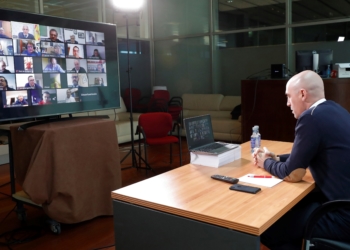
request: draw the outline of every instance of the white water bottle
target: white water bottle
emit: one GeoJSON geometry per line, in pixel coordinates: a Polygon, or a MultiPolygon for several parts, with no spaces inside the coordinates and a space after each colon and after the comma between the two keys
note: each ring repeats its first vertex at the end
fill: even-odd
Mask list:
{"type": "Polygon", "coordinates": [[[257,139],[256,145],[254,145],[258,148],[262,147],[261,146],[261,134],[259,132],[259,126],[257,125],[253,126],[256,127],[257,139]]]}
{"type": "Polygon", "coordinates": [[[258,137],[257,130],[255,129],[257,129],[255,125],[252,129],[253,132],[252,133],[250,143],[251,141],[251,153],[253,153],[255,148],[257,147],[258,137]]]}

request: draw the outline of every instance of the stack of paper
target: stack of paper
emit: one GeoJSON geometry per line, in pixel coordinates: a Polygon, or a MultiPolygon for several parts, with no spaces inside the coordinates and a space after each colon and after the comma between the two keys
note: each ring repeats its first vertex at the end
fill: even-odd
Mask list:
{"type": "Polygon", "coordinates": [[[237,144],[237,147],[224,153],[216,155],[212,155],[200,153],[195,152],[195,153],[191,152],[190,154],[191,158],[191,163],[205,166],[214,167],[218,168],[219,167],[241,158],[241,146],[237,144]]]}
{"type": "Polygon", "coordinates": [[[247,177],[250,176],[254,176],[254,174],[247,174],[247,175],[240,177],[239,178],[239,182],[243,182],[247,183],[254,184],[262,186],[271,187],[283,181],[283,180],[272,176],[272,178],[259,178],[247,177]]]}

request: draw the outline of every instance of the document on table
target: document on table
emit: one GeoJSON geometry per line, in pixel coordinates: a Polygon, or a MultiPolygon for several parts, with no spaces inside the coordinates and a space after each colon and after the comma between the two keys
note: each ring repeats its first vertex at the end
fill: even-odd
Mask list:
{"type": "Polygon", "coordinates": [[[247,177],[250,175],[255,175],[253,174],[248,174],[241,177],[239,177],[239,182],[243,182],[253,184],[269,187],[272,187],[277,184],[283,181],[282,179],[279,179],[275,177],[269,178],[257,178],[247,177]]]}

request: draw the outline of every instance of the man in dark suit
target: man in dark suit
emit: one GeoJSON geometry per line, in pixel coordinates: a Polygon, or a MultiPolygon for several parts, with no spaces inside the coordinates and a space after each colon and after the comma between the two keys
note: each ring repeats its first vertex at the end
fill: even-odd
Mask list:
{"type": "Polygon", "coordinates": [[[7,66],[5,62],[3,60],[1,67],[2,65],[2,73],[11,73],[7,68],[6,70],[6,66],[7,66]]]}
{"type": "MultiPolygon", "coordinates": [[[[294,182],[301,181],[308,167],[316,184],[317,189],[304,198],[294,207],[264,232],[260,237],[262,243],[271,249],[301,249],[304,229],[307,220],[312,212],[324,202],[336,200],[350,200],[349,190],[350,186],[350,170],[349,166],[350,158],[350,116],[348,111],[335,102],[325,99],[324,85],[321,77],[313,71],[306,70],[294,76],[287,82],[286,89],[287,104],[291,109],[297,121],[295,129],[295,137],[293,147],[290,154],[277,156],[266,148],[262,149],[256,149],[253,154],[255,164],[285,181],[294,182]]],[[[313,237],[322,238],[347,242],[350,238],[350,209],[345,209],[329,213],[321,218],[313,229],[313,237]]]]}
{"type": "Polygon", "coordinates": [[[24,87],[27,88],[38,89],[42,89],[42,88],[39,84],[35,83],[35,79],[33,75],[30,75],[28,78],[28,83],[26,83],[24,87]]]}
{"type": "Polygon", "coordinates": [[[19,32],[18,37],[18,38],[25,39],[30,39],[34,40],[35,39],[32,33],[31,35],[29,32],[29,27],[27,25],[23,25],[22,30],[24,32],[19,32]]]}
{"type": "Polygon", "coordinates": [[[80,67],[80,63],[79,60],[74,60],[74,64],[75,66],[72,70],[73,72],[78,73],[86,73],[86,70],[82,67],[80,67]]]}
{"type": "Polygon", "coordinates": [[[75,35],[71,35],[69,40],[66,40],[66,43],[77,44],[79,43],[75,40],[75,35]]]}

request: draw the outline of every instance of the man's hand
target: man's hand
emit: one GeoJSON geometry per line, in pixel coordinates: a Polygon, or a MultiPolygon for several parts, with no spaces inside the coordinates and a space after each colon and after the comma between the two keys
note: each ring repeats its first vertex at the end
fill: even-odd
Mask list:
{"type": "Polygon", "coordinates": [[[274,153],[269,151],[265,146],[263,150],[259,148],[256,148],[252,154],[254,166],[255,165],[259,167],[264,168],[264,162],[267,158],[271,158],[277,161],[278,161],[278,159],[274,153]]]}

